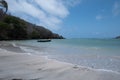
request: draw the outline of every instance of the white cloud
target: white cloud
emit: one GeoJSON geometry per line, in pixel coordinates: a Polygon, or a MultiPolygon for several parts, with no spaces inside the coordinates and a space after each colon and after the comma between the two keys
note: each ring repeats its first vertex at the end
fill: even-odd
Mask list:
{"type": "Polygon", "coordinates": [[[39,6],[40,4],[40,6],[44,11],[45,9],[45,12],[49,13],[49,14],[57,16],[62,18],[66,17],[69,13],[67,7],[66,9],[66,5],[65,7],[59,0],[36,0],[36,4],[37,2],[39,6]]]}
{"type": "Polygon", "coordinates": [[[104,18],[103,17],[102,15],[97,15],[96,18],[96,20],[100,20],[104,18]]]}
{"type": "Polygon", "coordinates": [[[115,16],[119,15],[120,13],[120,2],[115,2],[113,8],[113,10],[112,11],[115,16]]]}
{"type": "Polygon", "coordinates": [[[14,15],[22,18],[26,20],[35,24],[44,26],[50,29],[58,29],[60,25],[61,24],[63,19],[67,17],[70,13],[69,12],[69,7],[76,5],[79,3],[80,3],[81,0],[5,0],[8,2],[9,8],[9,12],[14,15]]]}
{"type": "Polygon", "coordinates": [[[81,0],[59,0],[63,2],[63,4],[64,4],[69,7],[69,6],[73,6],[72,7],[76,5],[81,3],[83,1],[81,0]]]}

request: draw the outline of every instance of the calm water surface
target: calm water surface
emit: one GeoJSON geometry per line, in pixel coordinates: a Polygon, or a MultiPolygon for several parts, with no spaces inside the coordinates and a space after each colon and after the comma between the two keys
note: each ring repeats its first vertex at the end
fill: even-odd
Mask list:
{"type": "Polygon", "coordinates": [[[65,39],[61,40],[52,40],[52,42],[43,43],[39,42],[36,41],[38,40],[34,40],[18,41],[11,42],[14,43],[19,44],[20,48],[27,52],[36,55],[42,55],[47,56],[47,57],[52,59],[56,59],[60,61],[68,62],[74,64],[76,64],[82,66],[90,67],[98,69],[110,70],[120,72],[120,40],[114,39],[65,39]]]}

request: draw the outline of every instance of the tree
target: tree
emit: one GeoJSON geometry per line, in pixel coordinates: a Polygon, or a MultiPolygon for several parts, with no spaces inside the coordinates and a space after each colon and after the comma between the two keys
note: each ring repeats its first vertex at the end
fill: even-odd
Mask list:
{"type": "Polygon", "coordinates": [[[8,36],[8,32],[12,29],[11,28],[7,23],[0,21],[0,40],[5,40],[9,38],[8,36]]]}
{"type": "Polygon", "coordinates": [[[8,9],[8,5],[6,1],[4,0],[0,0],[0,21],[3,19],[6,14],[6,13],[8,9]],[[4,10],[5,7],[5,12],[4,10]],[[2,10],[2,8],[3,8],[3,9],[2,10]]]}
{"type": "Polygon", "coordinates": [[[8,5],[6,1],[4,0],[0,0],[0,6],[5,8],[6,9],[5,12],[5,14],[8,10],[8,5]]]}

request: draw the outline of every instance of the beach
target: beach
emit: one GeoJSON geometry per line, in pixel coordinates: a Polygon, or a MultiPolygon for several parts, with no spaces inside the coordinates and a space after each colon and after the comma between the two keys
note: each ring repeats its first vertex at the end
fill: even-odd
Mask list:
{"type": "Polygon", "coordinates": [[[52,59],[47,59],[47,58],[43,56],[31,55],[21,51],[18,47],[14,47],[9,43],[4,42],[0,42],[0,80],[89,80],[120,80],[120,73],[109,71],[98,70],[90,68],[80,66],[71,64],[69,63],[62,62],[52,59]],[[8,49],[6,48],[15,48],[16,51],[11,51],[8,49]]]}
{"type": "Polygon", "coordinates": [[[0,80],[120,80],[120,0],[0,0],[0,80]]]}

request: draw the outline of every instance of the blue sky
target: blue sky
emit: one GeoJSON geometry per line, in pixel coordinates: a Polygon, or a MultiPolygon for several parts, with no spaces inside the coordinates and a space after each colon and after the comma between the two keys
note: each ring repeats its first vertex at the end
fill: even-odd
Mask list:
{"type": "Polygon", "coordinates": [[[47,28],[68,38],[109,38],[114,37],[120,35],[120,0],[5,0],[8,2],[9,8],[9,12],[13,15],[17,16],[28,21],[38,25],[41,25],[47,28]]]}

